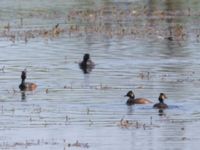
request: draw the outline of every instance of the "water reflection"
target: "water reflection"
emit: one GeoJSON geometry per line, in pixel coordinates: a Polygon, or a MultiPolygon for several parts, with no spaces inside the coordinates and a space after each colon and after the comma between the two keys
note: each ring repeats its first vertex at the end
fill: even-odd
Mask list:
{"type": "Polygon", "coordinates": [[[26,101],[26,95],[25,91],[21,91],[21,101],[24,102],[26,101]]]}
{"type": "Polygon", "coordinates": [[[159,109],[158,111],[158,115],[161,116],[166,116],[166,114],[165,114],[163,109],[159,109]]]}
{"type": "Polygon", "coordinates": [[[144,10],[147,16],[147,18],[146,18],[149,23],[150,26],[155,26],[156,20],[158,19],[154,18],[153,17],[153,12],[157,10],[156,5],[157,7],[157,2],[154,0],[148,0],[147,4],[144,8],[144,10]]]}
{"type": "Polygon", "coordinates": [[[134,106],[127,106],[127,115],[133,115],[134,110],[134,106]]]}
{"type": "Polygon", "coordinates": [[[84,82],[83,89],[84,87],[89,88],[90,86],[90,75],[88,74],[84,74],[84,82]]]}
{"type": "Polygon", "coordinates": [[[93,67],[81,67],[80,65],[80,68],[83,72],[85,74],[89,74],[93,69],[93,67]]]}

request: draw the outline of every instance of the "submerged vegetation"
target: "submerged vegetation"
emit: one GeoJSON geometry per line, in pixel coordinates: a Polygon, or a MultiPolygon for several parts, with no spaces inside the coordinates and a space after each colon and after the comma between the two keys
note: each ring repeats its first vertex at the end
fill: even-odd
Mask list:
{"type": "Polygon", "coordinates": [[[200,29],[196,23],[191,27],[187,25],[187,22],[190,21],[196,22],[195,18],[200,16],[200,12],[198,10],[194,10],[189,7],[185,8],[179,7],[175,8],[168,2],[162,2],[167,7],[155,7],[157,4],[151,3],[144,5],[137,5],[133,2],[106,2],[101,5],[94,5],[93,7],[87,8],[76,7],[65,12],[58,10],[53,10],[49,12],[44,11],[40,11],[39,15],[37,11],[28,11],[29,15],[27,16],[26,12],[22,13],[21,17],[14,22],[8,20],[6,24],[2,24],[0,34],[0,38],[5,38],[13,42],[20,40],[24,40],[26,44],[30,39],[41,37],[39,38],[50,39],[55,38],[61,36],[86,36],[89,34],[96,36],[106,36],[106,38],[111,38],[116,37],[120,38],[127,37],[134,39],[137,38],[148,39],[152,38],[159,39],[165,39],[171,41],[184,41],[190,39],[199,41],[200,29]],[[55,19],[54,24],[44,24],[43,20],[48,20],[50,19],[55,19]],[[32,19],[36,21],[40,20],[41,25],[32,21],[29,24],[28,21],[32,19]]]}

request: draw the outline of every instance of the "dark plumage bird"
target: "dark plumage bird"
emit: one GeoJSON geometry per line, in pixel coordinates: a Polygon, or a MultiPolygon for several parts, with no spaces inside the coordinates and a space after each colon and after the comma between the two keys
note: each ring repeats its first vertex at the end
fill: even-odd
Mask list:
{"type": "Polygon", "coordinates": [[[153,103],[151,101],[145,98],[135,98],[135,96],[133,92],[134,91],[129,91],[125,96],[129,97],[129,98],[126,103],[127,105],[140,104],[144,104],[153,103]]]}
{"type": "Polygon", "coordinates": [[[21,79],[22,79],[20,86],[19,84],[19,89],[22,91],[32,91],[36,89],[37,85],[34,83],[29,82],[25,82],[26,76],[26,71],[22,71],[21,75],[21,79]]]}
{"type": "Polygon", "coordinates": [[[171,36],[166,37],[164,38],[170,41],[174,41],[174,38],[171,36]]]}
{"type": "Polygon", "coordinates": [[[80,68],[82,69],[84,73],[90,73],[94,67],[95,66],[94,62],[90,59],[90,54],[86,53],[87,54],[84,54],[82,62],[79,63],[80,68]]]}
{"type": "Polygon", "coordinates": [[[168,108],[168,105],[164,103],[164,99],[168,98],[167,97],[164,93],[160,93],[158,100],[159,100],[159,103],[157,103],[152,107],[155,108],[160,109],[164,109],[168,108]]]}

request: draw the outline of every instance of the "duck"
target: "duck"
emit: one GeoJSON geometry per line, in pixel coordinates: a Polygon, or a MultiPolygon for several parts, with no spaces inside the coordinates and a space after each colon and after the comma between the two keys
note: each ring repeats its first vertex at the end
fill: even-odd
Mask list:
{"type": "Polygon", "coordinates": [[[84,54],[82,62],[79,63],[80,68],[82,69],[85,74],[88,73],[90,73],[94,67],[95,66],[94,62],[90,59],[90,54],[86,53],[87,54],[84,54]]]}
{"type": "Polygon", "coordinates": [[[151,101],[145,98],[135,98],[134,92],[133,91],[129,91],[125,96],[125,97],[129,97],[129,98],[126,103],[127,105],[140,104],[146,104],[153,103],[151,101]]]}
{"type": "Polygon", "coordinates": [[[19,89],[22,91],[32,91],[36,89],[37,87],[38,86],[34,83],[29,82],[25,82],[26,76],[26,71],[22,71],[21,75],[21,79],[22,79],[20,86],[19,84],[19,89]]]}
{"type": "Polygon", "coordinates": [[[164,103],[164,99],[168,98],[167,97],[164,93],[160,93],[159,98],[158,96],[159,103],[154,104],[153,107],[154,108],[160,109],[164,109],[168,108],[168,105],[164,103]]]}

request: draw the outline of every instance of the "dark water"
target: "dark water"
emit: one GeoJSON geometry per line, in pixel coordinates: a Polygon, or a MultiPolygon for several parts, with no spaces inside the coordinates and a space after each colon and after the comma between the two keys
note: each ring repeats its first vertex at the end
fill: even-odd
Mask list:
{"type": "MultiPolygon", "coordinates": [[[[2,32],[6,30],[4,26],[9,22],[11,27],[10,32],[16,35],[15,41],[11,40],[9,36],[1,36],[0,47],[0,83],[0,149],[30,150],[71,149],[95,149],[100,150],[111,149],[115,150],[144,149],[179,150],[198,149],[200,138],[199,134],[200,118],[199,104],[200,72],[198,29],[199,18],[197,9],[199,5],[199,1],[180,1],[167,3],[154,1],[132,1],[130,6],[136,6],[135,11],[141,12],[144,6],[151,6],[153,10],[174,9],[184,12],[183,16],[177,15],[171,19],[156,19],[156,15],[149,16],[141,15],[121,22],[126,29],[126,33],[119,36],[116,32],[118,24],[112,17],[112,36],[108,36],[106,30],[97,33],[91,32],[75,32],[69,34],[68,30],[59,36],[44,38],[40,36],[26,40],[16,34],[19,31],[50,28],[58,23],[64,28],[69,27],[77,23],[83,28],[91,25],[80,21],[80,15],[76,19],[67,20],[69,14],[74,11],[113,5],[113,1],[81,1],[67,2],[63,0],[56,1],[50,0],[29,2],[29,1],[19,0],[15,1],[0,1],[1,8],[2,32]],[[137,105],[129,107],[125,105],[126,101],[125,94],[130,90],[134,90],[136,97],[145,97],[156,103],[160,92],[164,92],[169,97],[166,101],[170,108],[161,113],[157,110],[152,109],[152,104],[142,105],[137,105]],[[20,77],[21,71],[26,68],[29,81],[37,83],[38,87],[36,91],[27,92],[23,96],[19,91],[20,77]],[[78,64],[84,53],[90,53],[92,60],[97,64],[90,74],[85,74],[79,69],[78,64]],[[175,24],[180,24],[184,27],[186,38],[169,41],[163,37],[169,36],[168,27],[175,24]],[[132,36],[127,31],[133,23],[134,30],[138,26],[139,33],[132,36]],[[140,31],[151,27],[153,35],[140,31]],[[19,21],[23,17],[23,26],[19,21]],[[127,119],[129,123],[125,124],[127,119]]],[[[119,7],[121,11],[130,4],[118,3],[113,6],[119,7]]],[[[97,18],[100,23],[107,22],[105,18],[101,19],[97,18]]]]}

